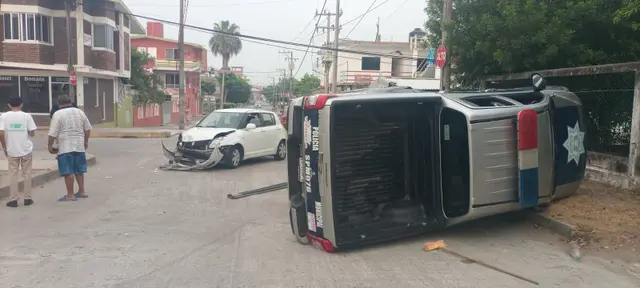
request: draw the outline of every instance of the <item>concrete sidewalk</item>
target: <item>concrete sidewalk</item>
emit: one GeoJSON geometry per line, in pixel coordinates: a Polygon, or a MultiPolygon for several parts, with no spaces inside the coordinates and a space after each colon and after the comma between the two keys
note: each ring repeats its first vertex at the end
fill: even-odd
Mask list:
{"type": "MultiPolygon", "coordinates": [[[[100,128],[94,127],[91,132],[91,138],[169,138],[184,131],[193,127],[202,117],[195,117],[186,125],[184,130],[180,130],[176,124],[170,123],[164,126],[148,127],[115,128],[100,128]]],[[[48,126],[39,127],[36,132],[36,136],[46,137],[48,132],[48,126]]]]}
{"type": "MultiPolygon", "coordinates": [[[[60,177],[55,156],[44,151],[33,151],[32,176],[32,187],[40,186],[55,179],[60,177]]],[[[10,195],[8,168],[8,163],[4,154],[0,153],[0,198],[4,198],[10,195]]],[[[95,155],[87,154],[87,164],[90,166],[96,164],[96,159],[95,155]]],[[[23,189],[24,182],[22,177],[20,177],[19,183],[19,189],[23,189]]]]}

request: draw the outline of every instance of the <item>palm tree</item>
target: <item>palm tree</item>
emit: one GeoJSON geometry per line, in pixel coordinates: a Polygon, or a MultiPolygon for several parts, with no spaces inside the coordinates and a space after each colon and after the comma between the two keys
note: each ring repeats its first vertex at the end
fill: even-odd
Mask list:
{"type": "Polygon", "coordinates": [[[221,55],[223,62],[222,69],[229,69],[229,61],[231,57],[237,55],[242,49],[242,40],[236,35],[240,35],[239,28],[236,24],[230,23],[231,22],[226,20],[219,23],[214,23],[214,30],[219,32],[214,32],[213,35],[209,41],[209,46],[213,55],[216,56],[221,55]]]}

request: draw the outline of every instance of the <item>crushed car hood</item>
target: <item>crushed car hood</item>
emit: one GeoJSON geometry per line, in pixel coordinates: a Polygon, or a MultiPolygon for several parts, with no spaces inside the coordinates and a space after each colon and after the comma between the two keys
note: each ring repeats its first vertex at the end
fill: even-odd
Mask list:
{"type": "Polygon", "coordinates": [[[213,139],[216,135],[221,134],[227,134],[236,130],[232,128],[215,128],[199,127],[195,127],[183,132],[182,133],[182,141],[187,142],[207,140],[213,139]]]}

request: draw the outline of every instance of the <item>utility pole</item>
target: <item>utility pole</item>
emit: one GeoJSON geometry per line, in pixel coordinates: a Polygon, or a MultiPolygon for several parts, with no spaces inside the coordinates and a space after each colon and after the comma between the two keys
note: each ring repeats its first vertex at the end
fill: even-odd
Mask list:
{"type": "MultiPolygon", "coordinates": [[[[283,86],[280,90],[280,92],[277,96],[276,99],[278,100],[277,103],[277,111],[279,111],[283,97],[284,97],[284,93],[286,89],[283,86]]],[[[281,79],[279,83],[281,83],[284,81],[283,80],[287,79],[287,69],[280,68],[276,70],[282,73],[280,79],[281,79]]],[[[293,87],[292,86],[291,83],[291,79],[289,79],[289,88],[293,87]]],[[[284,84],[287,82],[283,83],[284,84]]]]}
{"type": "MultiPolygon", "coordinates": [[[[74,70],[72,55],[72,42],[70,22],[71,15],[71,9],[75,9],[75,2],[76,1],[72,0],[65,1],[66,24],[67,50],[68,55],[67,60],[67,71],[70,79],[72,72],[73,74],[74,70]]],[[[75,86],[69,83],[68,96],[73,101],[75,93],[75,86]]]]}
{"type": "Polygon", "coordinates": [[[180,0],[180,19],[178,47],[179,59],[179,121],[178,125],[181,130],[185,128],[185,109],[184,105],[185,91],[185,83],[184,58],[184,24],[185,4],[184,0],[180,0]]]}
{"type": "MultiPolygon", "coordinates": [[[[326,26],[316,26],[316,29],[322,29],[326,35],[326,41],[325,46],[329,47],[331,42],[330,31],[335,28],[331,26],[331,16],[335,16],[335,13],[331,13],[326,10],[319,13],[316,10],[316,16],[326,16],[327,20],[326,26]]],[[[330,75],[331,61],[328,60],[329,53],[332,53],[330,49],[326,49],[324,53],[322,58],[323,58],[324,69],[325,89],[325,93],[330,93],[330,80],[329,82],[330,75]]]]}
{"type": "MultiPolygon", "coordinates": [[[[451,73],[450,69],[451,65],[450,61],[451,57],[449,57],[450,53],[451,52],[447,52],[445,65],[443,66],[441,74],[441,86],[445,92],[450,91],[450,77],[451,73]]],[[[452,19],[452,0],[443,0],[443,23],[445,27],[449,27],[449,25],[452,19]]],[[[447,51],[451,51],[451,47],[447,47],[448,38],[448,34],[447,30],[443,28],[442,31],[442,43],[447,49],[447,51]]]]}
{"type": "Polygon", "coordinates": [[[276,78],[277,77],[268,77],[272,79],[273,83],[273,89],[272,93],[274,93],[274,95],[272,95],[272,101],[274,102],[272,106],[272,111],[275,112],[275,101],[277,93],[276,78]]]}
{"type": "Polygon", "coordinates": [[[340,7],[340,0],[336,0],[336,10],[335,29],[334,44],[333,67],[333,73],[332,78],[333,84],[332,89],[332,93],[337,94],[338,64],[338,59],[339,37],[339,33],[341,28],[340,23],[340,18],[342,14],[340,7]]]}
{"type": "Polygon", "coordinates": [[[293,77],[293,71],[295,68],[295,61],[299,59],[293,57],[293,52],[291,51],[280,51],[279,53],[285,54],[285,59],[287,62],[290,77],[289,82],[289,92],[292,96],[292,91],[293,87],[292,83],[293,77]]]}
{"type": "Polygon", "coordinates": [[[219,70],[221,73],[221,85],[220,90],[221,88],[220,99],[220,109],[224,109],[225,95],[226,91],[225,86],[225,75],[227,71],[223,67],[223,70],[219,70]]]}

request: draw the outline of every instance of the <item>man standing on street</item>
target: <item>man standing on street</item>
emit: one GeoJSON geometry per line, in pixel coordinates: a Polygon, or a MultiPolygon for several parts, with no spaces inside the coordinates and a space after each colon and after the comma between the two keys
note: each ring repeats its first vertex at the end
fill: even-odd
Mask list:
{"type": "Polygon", "coordinates": [[[67,191],[66,195],[62,196],[58,201],[75,201],[79,198],[87,198],[84,185],[84,175],[87,170],[86,156],[85,152],[88,147],[88,141],[92,127],[88,119],[83,111],[72,106],[72,101],[67,95],[60,95],[57,100],[59,108],[53,115],[48,135],[48,146],[49,152],[53,154],[57,153],[58,167],[61,175],[64,179],[67,191]],[[54,149],[53,145],[57,138],[59,148],[57,152],[54,149]],[[74,194],[74,178],[78,185],[78,192],[74,194]]]}
{"type": "Polygon", "coordinates": [[[33,144],[30,138],[35,135],[36,126],[31,115],[20,110],[23,106],[22,99],[18,97],[10,98],[8,105],[11,111],[2,114],[0,117],[0,140],[6,157],[8,162],[8,169],[10,176],[10,198],[6,205],[10,207],[18,207],[19,194],[18,189],[19,171],[21,168],[24,181],[23,185],[24,201],[24,205],[28,206],[34,203],[31,198],[32,182],[32,158],[33,144]]]}

